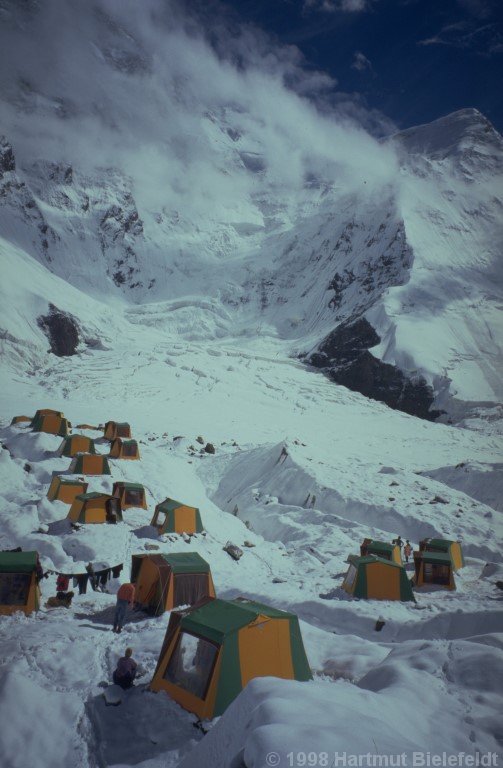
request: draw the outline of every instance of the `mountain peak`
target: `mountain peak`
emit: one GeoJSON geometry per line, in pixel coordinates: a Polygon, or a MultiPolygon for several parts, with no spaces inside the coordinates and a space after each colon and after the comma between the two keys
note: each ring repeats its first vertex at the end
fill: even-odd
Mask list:
{"type": "Polygon", "coordinates": [[[410,155],[420,154],[431,159],[440,160],[447,158],[459,158],[475,151],[477,154],[492,155],[503,151],[503,139],[486,117],[475,108],[466,108],[447,115],[429,123],[421,125],[399,132],[391,137],[392,142],[402,148],[410,155]]]}

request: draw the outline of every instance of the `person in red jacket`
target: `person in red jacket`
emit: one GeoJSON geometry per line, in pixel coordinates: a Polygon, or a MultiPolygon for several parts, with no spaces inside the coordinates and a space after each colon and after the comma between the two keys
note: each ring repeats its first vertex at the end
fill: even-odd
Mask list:
{"type": "Polygon", "coordinates": [[[117,600],[114,619],[113,631],[117,633],[121,632],[125,619],[128,606],[132,607],[134,605],[135,589],[134,585],[130,583],[126,583],[121,585],[117,594],[117,600]]]}

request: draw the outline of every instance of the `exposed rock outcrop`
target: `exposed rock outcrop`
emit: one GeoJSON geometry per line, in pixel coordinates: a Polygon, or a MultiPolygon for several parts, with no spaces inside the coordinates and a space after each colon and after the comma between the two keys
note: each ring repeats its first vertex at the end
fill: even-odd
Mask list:
{"type": "Polygon", "coordinates": [[[373,399],[383,402],[392,408],[429,420],[434,420],[440,415],[439,411],[430,410],[434,397],[432,389],[422,376],[411,377],[395,366],[385,363],[372,355],[369,349],[378,344],[382,340],[365,317],[354,322],[342,324],[328,335],[317,350],[307,360],[310,364],[325,371],[333,381],[373,399]]]}
{"type": "Polygon", "coordinates": [[[52,353],[58,356],[70,356],[75,354],[80,341],[79,334],[79,328],[76,319],[70,314],[60,310],[52,304],[49,304],[49,314],[38,317],[38,324],[47,337],[50,343],[50,349],[52,353]]]}

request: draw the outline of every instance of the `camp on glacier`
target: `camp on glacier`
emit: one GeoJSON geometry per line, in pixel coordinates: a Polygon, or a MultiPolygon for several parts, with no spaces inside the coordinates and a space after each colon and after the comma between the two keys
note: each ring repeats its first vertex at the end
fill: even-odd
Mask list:
{"type": "MultiPolygon", "coordinates": [[[[262,768],[266,766],[499,766],[502,758],[503,646],[502,281],[503,139],[489,119],[471,105],[414,127],[400,128],[356,101],[352,112],[328,75],[307,65],[296,48],[225,14],[225,5],[159,0],[34,1],[0,0],[0,107],[0,756],[5,767],[262,768]],[[134,684],[123,689],[112,681],[120,659],[136,663],[134,684]],[[119,601],[123,600],[124,622],[115,633],[119,601]]],[[[345,14],[380,4],[300,2],[304,13],[345,14]]]]}

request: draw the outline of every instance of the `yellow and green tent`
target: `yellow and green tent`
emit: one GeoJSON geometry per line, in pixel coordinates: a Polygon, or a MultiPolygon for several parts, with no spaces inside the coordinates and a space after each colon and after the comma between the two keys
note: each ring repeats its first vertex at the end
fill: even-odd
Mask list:
{"type": "Polygon", "coordinates": [[[96,454],[95,444],[93,439],[80,434],[73,434],[64,438],[58,450],[60,456],[73,457],[78,453],[83,453],[96,454]]]}
{"type": "Polygon", "coordinates": [[[399,565],[402,565],[402,560],[401,551],[399,545],[391,544],[386,542],[365,538],[360,547],[360,552],[361,556],[372,555],[395,562],[399,565]]]}
{"type": "Polygon", "coordinates": [[[460,570],[465,564],[460,543],[458,541],[438,538],[428,538],[421,541],[419,547],[421,551],[445,553],[449,555],[454,570],[460,570]]]}
{"type": "Polygon", "coordinates": [[[38,555],[37,551],[23,551],[19,552],[0,552],[0,615],[9,615],[17,611],[21,611],[28,614],[39,609],[40,599],[40,592],[37,582],[36,574],[38,555]]]}
{"type": "Polygon", "coordinates": [[[131,438],[131,428],[129,424],[124,422],[107,421],[104,427],[104,437],[109,440],[112,440],[118,437],[124,438],[128,439],[131,438]]]}
{"type": "Polygon", "coordinates": [[[61,418],[65,418],[63,412],[51,409],[46,408],[44,409],[38,409],[33,417],[31,426],[35,426],[36,422],[43,417],[48,415],[52,415],[57,416],[61,418]]]}
{"type": "Polygon", "coordinates": [[[230,600],[211,599],[186,610],[172,612],[154,676],[150,686],[153,691],[164,690],[179,704],[202,719],[221,715],[251,679],[268,676],[305,681],[312,679],[301,635],[297,616],[244,598],[230,600]]]}
{"type": "Polygon", "coordinates": [[[170,533],[184,533],[188,534],[199,533],[203,531],[203,527],[200,513],[198,508],[195,508],[169,498],[156,505],[151,525],[157,528],[159,534],[170,533]]]}
{"type": "Polygon", "coordinates": [[[32,431],[43,432],[64,437],[68,435],[70,431],[70,423],[64,416],[62,412],[55,411],[48,409],[43,409],[37,411],[31,423],[32,431]]]}
{"type": "Polygon", "coordinates": [[[96,475],[106,474],[111,476],[111,471],[107,457],[101,454],[79,453],[73,458],[68,471],[73,474],[96,475]]]}
{"type": "Polygon", "coordinates": [[[143,485],[136,483],[118,481],[113,484],[112,494],[120,499],[122,510],[132,507],[137,507],[147,509],[146,493],[143,485]]]}
{"type": "Polygon", "coordinates": [[[348,559],[349,567],[343,582],[342,587],[346,592],[354,597],[364,599],[398,600],[403,601],[414,601],[414,597],[411,584],[408,578],[404,566],[393,561],[370,555],[360,557],[350,555],[348,559]]]}
{"type": "Polygon", "coordinates": [[[111,444],[109,456],[113,458],[131,460],[139,460],[140,458],[139,446],[136,440],[127,440],[120,438],[114,438],[111,444]]]}
{"type": "Polygon", "coordinates": [[[428,585],[436,585],[449,590],[455,590],[454,569],[450,554],[443,552],[423,550],[425,551],[414,551],[414,563],[415,569],[414,586],[418,588],[428,585]]]}
{"type": "Polygon", "coordinates": [[[88,487],[88,483],[59,475],[54,475],[48,490],[47,497],[50,501],[58,500],[71,505],[76,496],[80,494],[86,493],[88,487]]]}
{"type": "Polygon", "coordinates": [[[73,501],[66,518],[75,523],[91,524],[114,523],[122,520],[122,513],[119,499],[111,495],[97,492],[78,494],[73,501]]]}
{"type": "Polygon", "coordinates": [[[135,601],[144,609],[157,615],[181,605],[192,605],[207,597],[215,597],[215,590],[209,564],[197,552],[186,552],[182,553],[148,554],[132,555],[131,582],[136,584],[135,601]]]}
{"type": "Polygon", "coordinates": [[[27,416],[23,415],[17,415],[19,416],[14,416],[11,421],[11,425],[15,425],[21,423],[33,422],[32,421],[32,417],[27,416]]]}

